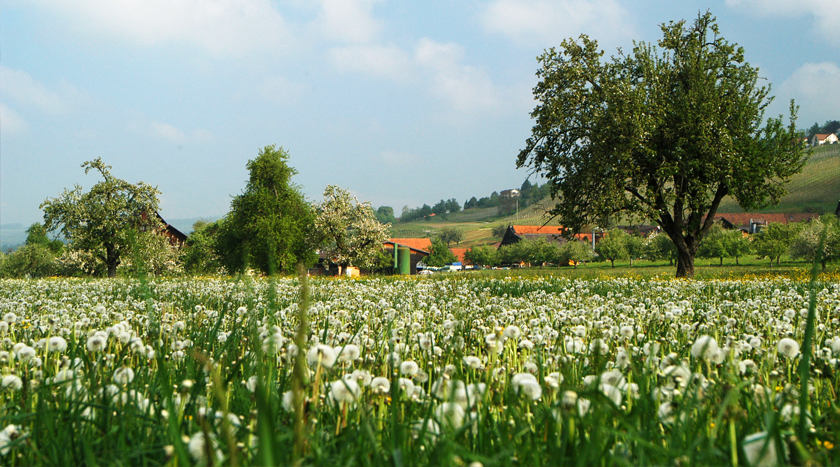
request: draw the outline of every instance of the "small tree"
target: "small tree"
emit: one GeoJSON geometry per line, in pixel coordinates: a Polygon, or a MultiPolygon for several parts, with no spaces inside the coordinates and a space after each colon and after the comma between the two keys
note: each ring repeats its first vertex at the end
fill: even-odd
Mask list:
{"type": "Polygon", "coordinates": [[[228,272],[233,273],[252,267],[268,274],[286,270],[293,270],[298,264],[311,265],[317,258],[314,247],[310,240],[314,217],[311,207],[305,200],[299,189],[290,179],[298,172],[288,164],[289,156],[281,147],[265,146],[255,159],[248,161],[249,178],[245,191],[232,200],[230,213],[219,221],[219,231],[213,248],[228,272]]]}
{"type": "Polygon", "coordinates": [[[222,266],[219,256],[215,251],[213,247],[216,241],[220,224],[217,222],[208,222],[200,219],[193,224],[193,230],[187,239],[184,247],[183,260],[186,272],[194,274],[199,274],[218,273],[222,266]]]}
{"type": "Polygon", "coordinates": [[[506,233],[509,228],[509,225],[504,224],[501,224],[494,226],[491,231],[493,237],[495,238],[499,238],[500,239],[504,237],[506,233]]]}
{"type": "Polygon", "coordinates": [[[742,231],[736,229],[728,232],[729,236],[729,241],[730,255],[736,259],[736,265],[739,265],[739,258],[749,254],[752,252],[752,246],[751,239],[745,235],[742,231]]]}
{"type": "Polygon", "coordinates": [[[490,245],[482,245],[473,247],[465,253],[465,260],[476,266],[483,266],[492,267],[498,265],[499,259],[498,250],[490,245]]]}
{"type": "Polygon", "coordinates": [[[672,265],[677,258],[677,254],[676,247],[669,237],[665,234],[661,232],[655,232],[648,236],[644,243],[644,257],[650,261],[669,260],[669,264],[672,265]]]}
{"type": "Polygon", "coordinates": [[[441,240],[445,242],[448,246],[452,243],[460,244],[464,237],[464,234],[462,230],[455,227],[448,226],[442,228],[439,233],[438,236],[441,240]]]}
{"type": "Polygon", "coordinates": [[[530,240],[529,253],[530,261],[538,263],[541,269],[545,263],[556,262],[560,252],[560,248],[557,243],[549,241],[543,237],[539,237],[533,240],[530,240]]]}
{"type": "Polygon", "coordinates": [[[723,265],[723,259],[732,256],[731,236],[728,231],[723,228],[720,224],[715,224],[710,230],[699,246],[698,255],[704,258],[720,258],[720,265],[723,265]]]}
{"type": "Polygon", "coordinates": [[[826,235],[820,257],[821,266],[824,271],[828,262],[832,262],[840,258],[840,224],[837,217],[833,215],[825,215],[817,219],[813,220],[806,225],[800,230],[791,244],[789,250],[791,258],[796,259],[802,259],[812,263],[816,258],[817,254],[820,250],[820,241],[824,230],[826,235]]]}
{"type": "Polygon", "coordinates": [[[314,226],[317,243],[330,260],[341,266],[354,266],[369,268],[374,266],[378,252],[382,249],[383,242],[387,241],[390,224],[382,224],[377,221],[369,202],[360,202],[346,190],[330,185],[324,190],[324,201],[315,205],[316,217],[314,226]]]}
{"type": "Polygon", "coordinates": [[[83,194],[81,186],[76,185],[73,190],[65,190],[58,198],[48,198],[40,206],[44,211],[44,226],[47,231],[59,230],[72,244],[72,248],[87,251],[104,263],[109,277],[114,277],[124,254],[130,253],[138,231],[151,231],[163,227],[157,215],[159,190],[142,182],[132,184],[113,176],[110,171],[111,167],[103,163],[101,158],[81,164],[86,174],[91,170],[97,170],[104,180],[94,185],[89,192],[83,194]]]}
{"type": "Polygon", "coordinates": [[[56,271],[55,257],[51,250],[45,245],[37,243],[33,244],[27,244],[7,256],[4,261],[0,270],[2,276],[7,277],[25,277],[36,278],[50,276],[56,271]]]}
{"type": "Polygon", "coordinates": [[[598,242],[596,246],[596,250],[601,257],[610,261],[613,268],[615,260],[627,259],[629,256],[626,247],[626,241],[627,233],[620,229],[614,229],[609,231],[607,235],[598,242]]]}
{"type": "Polygon", "coordinates": [[[633,234],[629,234],[624,238],[625,242],[625,248],[628,254],[630,261],[631,267],[635,259],[640,258],[644,255],[644,239],[638,235],[633,234]]]}
{"type": "Polygon", "coordinates": [[[443,241],[436,237],[432,242],[430,249],[430,255],[423,260],[423,263],[428,266],[435,267],[441,267],[445,265],[457,262],[457,258],[443,241]]]}
{"type": "Polygon", "coordinates": [[[560,263],[573,264],[575,270],[580,262],[589,261],[594,258],[594,253],[589,242],[575,240],[571,240],[562,245],[559,251],[559,259],[560,263]]]}
{"type": "Polygon", "coordinates": [[[799,226],[792,224],[770,223],[758,233],[754,235],[753,250],[761,257],[766,257],[770,259],[770,265],[772,266],[773,260],[775,260],[778,267],[780,263],[780,258],[783,254],[787,253],[799,230],[799,226]]]}

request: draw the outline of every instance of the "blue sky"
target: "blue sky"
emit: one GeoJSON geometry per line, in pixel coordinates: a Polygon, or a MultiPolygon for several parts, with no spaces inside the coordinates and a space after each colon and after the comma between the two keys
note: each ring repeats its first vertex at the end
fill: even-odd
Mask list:
{"type": "Polygon", "coordinates": [[[618,47],[631,48],[633,40],[657,41],[663,21],[692,19],[707,8],[717,17],[724,37],[745,47],[747,58],[773,86],[773,116],[784,112],[791,97],[800,105],[800,128],[840,117],[840,0],[556,0],[429,0],[421,2],[371,0],[4,0],[0,9],[0,224],[40,222],[39,203],[78,183],[87,188],[99,180],[79,165],[100,156],[120,179],[147,182],[161,189],[163,218],[219,217],[228,211],[231,196],[241,193],[247,178],[246,164],[264,145],[283,145],[299,173],[294,179],[310,200],[319,200],[326,184],[338,184],[377,206],[412,207],[454,197],[460,201],[521,185],[528,172],[515,169],[515,158],[530,133],[537,54],[567,38],[588,33],[611,55],[618,47]]]}

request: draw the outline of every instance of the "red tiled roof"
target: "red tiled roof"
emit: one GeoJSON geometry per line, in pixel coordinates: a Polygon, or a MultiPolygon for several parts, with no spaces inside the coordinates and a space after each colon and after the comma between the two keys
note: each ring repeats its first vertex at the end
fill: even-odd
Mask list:
{"type": "Polygon", "coordinates": [[[561,226],[536,226],[514,225],[513,228],[516,234],[521,235],[529,234],[530,235],[561,235],[567,230],[561,226]]]}
{"type": "Polygon", "coordinates": [[[465,254],[468,250],[467,248],[450,248],[450,250],[458,259],[458,261],[463,263],[465,260],[464,256],[465,254]]]}
{"type": "Polygon", "coordinates": [[[391,238],[389,241],[418,250],[426,251],[430,251],[431,243],[431,239],[427,238],[391,238]]]}
{"type": "Polygon", "coordinates": [[[820,141],[824,140],[830,136],[831,136],[830,132],[829,134],[815,134],[815,137],[820,141]]]}

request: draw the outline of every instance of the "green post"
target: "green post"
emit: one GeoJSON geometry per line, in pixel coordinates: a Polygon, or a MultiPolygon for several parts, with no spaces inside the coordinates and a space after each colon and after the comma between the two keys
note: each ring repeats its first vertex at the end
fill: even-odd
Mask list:
{"type": "Polygon", "coordinates": [[[401,246],[399,248],[399,273],[402,275],[410,275],[411,271],[410,256],[410,248],[401,246]]]}

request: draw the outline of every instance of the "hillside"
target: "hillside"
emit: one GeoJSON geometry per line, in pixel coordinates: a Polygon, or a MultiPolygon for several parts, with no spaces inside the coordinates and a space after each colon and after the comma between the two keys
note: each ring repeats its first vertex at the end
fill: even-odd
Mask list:
{"type": "MultiPolygon", "coordinates": [[[[765,209],[763,212],[804,212],[833,213],[840,198],[840,145],[835,144],[814,149],[802,172],[793,177],[787,188],[789,194],[782,199],[779,205],[765,209]]],[[[734,199],[726,197],[718,211],[722,213],[735,213],[743,211],[734,199]]]]}
{"type": "MultiPolygon", "coordinates": [[[[442,227],[452,226],[461,228],[466,236],[459,246],[468,248],[476,245],[497,242],[500,238],[492,236],[492,230],[495,226],[512,224],[527,225],[551,225],[559,225],[558,219],[547,220],[544,213],[555,204],[549,199],[523,209],[518,213],[500,217],[498,208],[473,208],[450,215],[445,219],[434,219],[395,224],[392,229],[392,237],[434,237],[442,227]]],[[[833,145],[814,149],[802,172],[793,178],[787,188],[789,194],[783,198],[779,205],[765,209],[763,212],[805,212],[809,211],[833,213],[840,198],[840,145],[833,145]]],[[[732,213],[743,212],[734,199],[727,197],[719,209],[719,213],[732,213]]]]}

